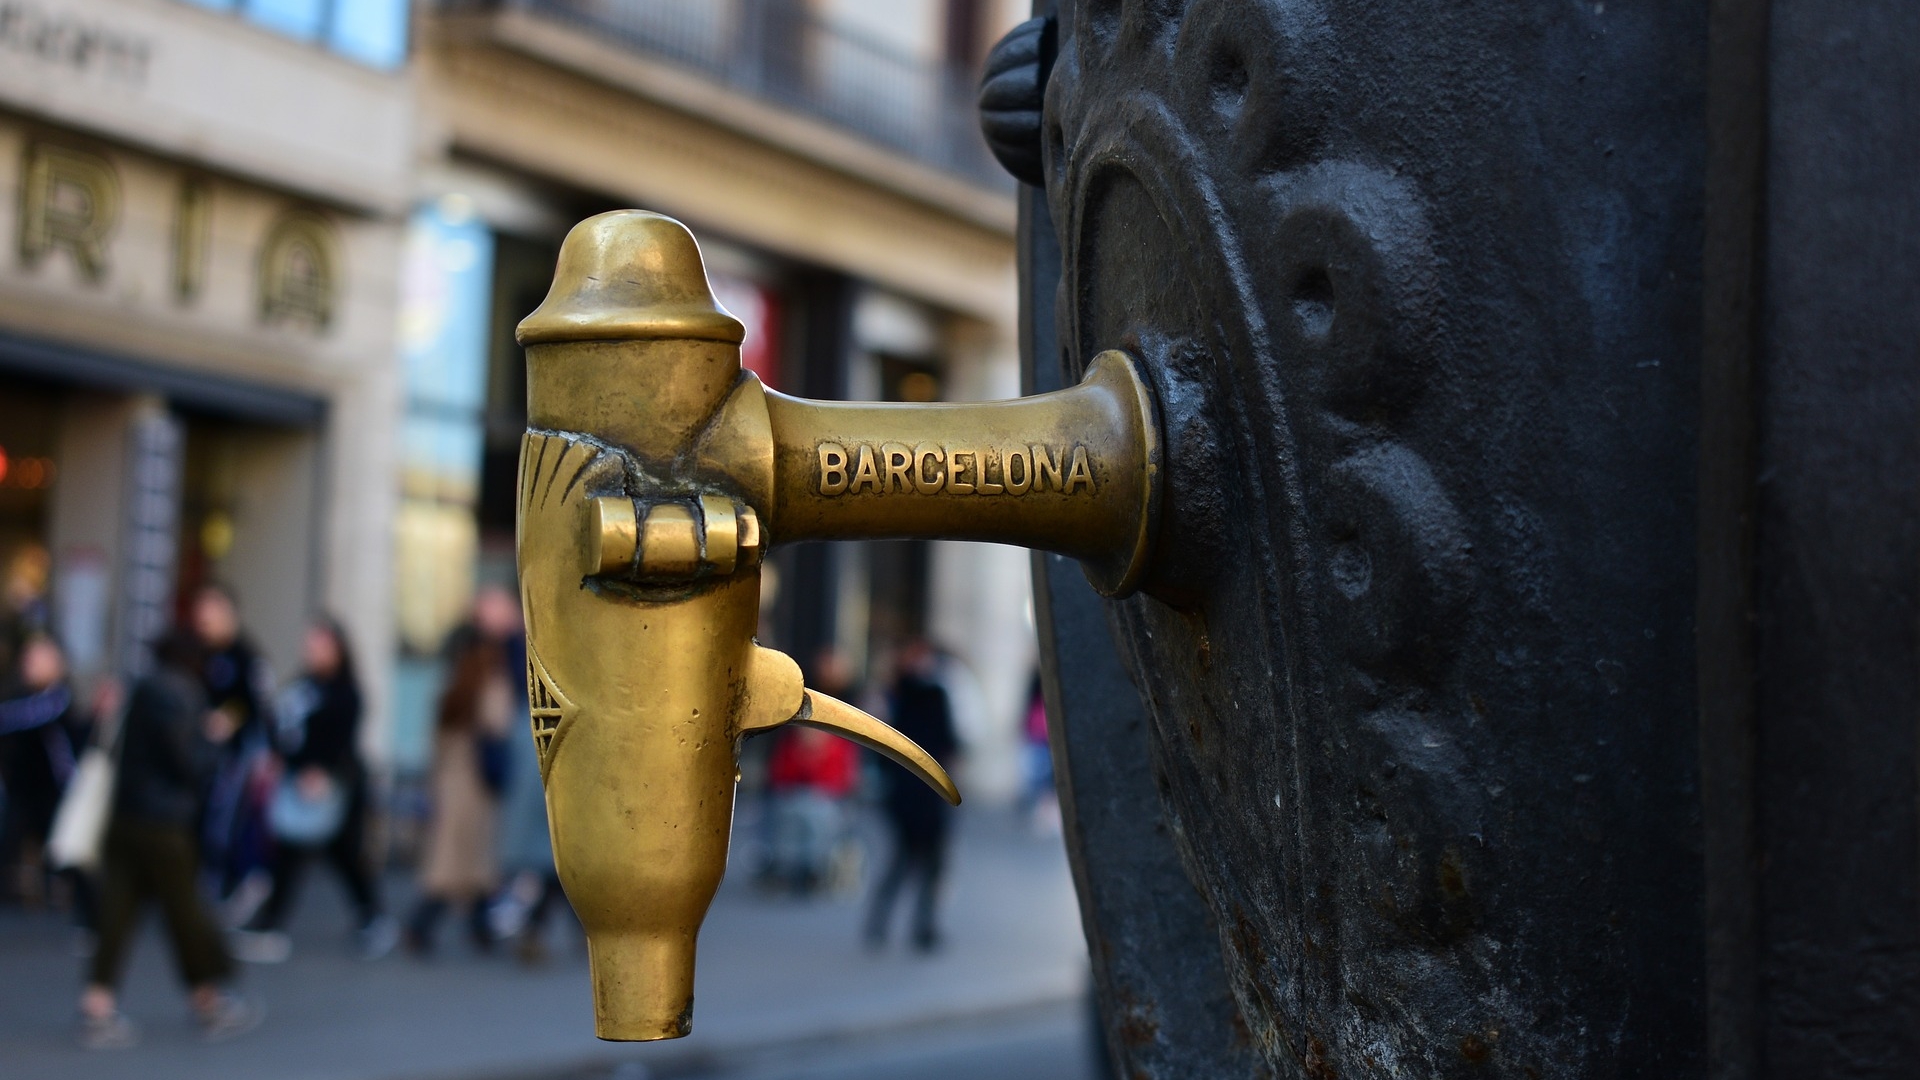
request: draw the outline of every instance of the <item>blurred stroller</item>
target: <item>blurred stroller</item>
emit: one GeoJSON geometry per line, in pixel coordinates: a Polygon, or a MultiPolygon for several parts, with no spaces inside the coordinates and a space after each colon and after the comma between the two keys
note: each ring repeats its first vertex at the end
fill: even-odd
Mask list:
{"type": "MultiPolygon", "coordinates": [[[[767,764],[766,850],[759,876],[761,887],[805,897],[823,892],[836,894],[854,891],[859,885],[862,854],[848,806],[861,777],[860,751],[854,744],[819,730],[795,726],[778,732],[767,764]]],[[[839,653],[827,649],[816,658],[809,685],[843,700],[852,692],[851,664],[839,653]]]]}
{"type": "Polygon", "coordinates": [[[848,891],[858,883],[861,853],[845,807],[859,779],[859,751],[852,743],[816,729],[797,727],[780,733],[768,765],[768,795],[771,824],[768,852],[761,879],[763,886],[800,896],[848,891]]]}

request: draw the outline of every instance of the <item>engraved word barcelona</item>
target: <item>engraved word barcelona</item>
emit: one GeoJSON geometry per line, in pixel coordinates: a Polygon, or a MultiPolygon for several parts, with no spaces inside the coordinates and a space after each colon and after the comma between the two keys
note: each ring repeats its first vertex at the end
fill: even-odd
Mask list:
{"type": "Polygon", "coordinates": [[[859,444],[851,451],[839,442],[818,443],[818,492],[823,496],[864,493],[1019,495],[1052,491],[1066,495],[1096,490],[1086,447],[1079,445],[1057,451],[1043,445],[1004,448],[948,447],[925,444],[909,447],[903,443],[859,444]]]}

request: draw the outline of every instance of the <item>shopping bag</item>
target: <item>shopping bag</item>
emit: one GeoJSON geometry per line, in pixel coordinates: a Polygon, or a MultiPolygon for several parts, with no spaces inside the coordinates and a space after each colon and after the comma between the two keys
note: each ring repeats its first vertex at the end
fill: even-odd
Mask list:
{"type": "Polygon", "coordinates": [[[301,791],[295,775],[282,776],[269,804],[268,820],[275,837],[283,842],[303,846],[321,846],[331,841],[338,833],[344,821],[346,809],[346,793],[342,784],[336,781],[329,783],[324,794],[312,799],[301,791]]]}
{"type": "Polygon", "coordinates": [[[118,763],[111,752],[95,745],[84,752],[58,806],[47,844],[48,861],[57,869],[94,870],[99,864],[102,844],[110,813],[118,763]]]}

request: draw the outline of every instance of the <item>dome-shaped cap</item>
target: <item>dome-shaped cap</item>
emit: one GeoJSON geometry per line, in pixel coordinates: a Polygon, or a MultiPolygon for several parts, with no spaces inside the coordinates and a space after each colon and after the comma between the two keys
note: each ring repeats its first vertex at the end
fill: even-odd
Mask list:
{"type": "Polygon", "coordinates": [[[745,333],[743,325],[721,307],[712,294],[697,243],[684,224],[665,216],[636,209],[603,213],[574,225],[563,243],[550,291],[540,307],[519,324],[515,338],[522,345],[560,342],[641,339],[690,339],[740,343],[745,333]]]}

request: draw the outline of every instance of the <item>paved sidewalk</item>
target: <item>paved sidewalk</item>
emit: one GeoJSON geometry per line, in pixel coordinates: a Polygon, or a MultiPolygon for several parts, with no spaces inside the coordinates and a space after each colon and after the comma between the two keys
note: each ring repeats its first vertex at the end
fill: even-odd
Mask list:
{"type": "Polygon", "coordinates": [[[974,811],[961,816],[946,909],[947,948],[930,958],[896,949],[869,955],[858,946],[858,897],[799,902],[759,897],[737,859],[702,934],[694,1036],[640,1047],[593,1040],[585,960],[573,938],[556,935],[555,959],[543,969],[524,971],[507,958],[470,955],[449,924],[440,957],[425,963],[398,956],[370,964],[348,957],[334,882],[321,872],[309,883],[295,927],[296,954],[289,964],[248,969],[247,988],[265,999],[269,1013],[263,1029],[225,1046],[203,1047],[189,1033],[156,918],[150,918],[130,975],[125,1009],[144,1026],[145,1042],[135,1051],[89,1054],[74,1047],[73,1005],[80,970],[68,937],[51,919],[0,914],[0,1074],[11,1080],[223,1080],[422,1080],[597,1073],[607,1076],[631,1061],[660,1076],[720,1065],[786,1046],[821,1046],[894,1032],[984,1021],[1077,1000],[1086,990],[1086,960],[1073,893],[1059,842],[1026,836],[1007,815],[974,811]]]}
{"type": "Polygon", "coordinates": [[[583,1071],[522,1077],[514,1080],[1102,1080],[1091,1035],[1091,1009],[1085,1000],[1044,1005],[931,1026],[870,1035],[857,1039],[784,1048],[774,1052],[733,1054],[728,1061],[704,1065],[694,1063],[684,1072],[646,1066],[634,1061],[583,1071]]]}

